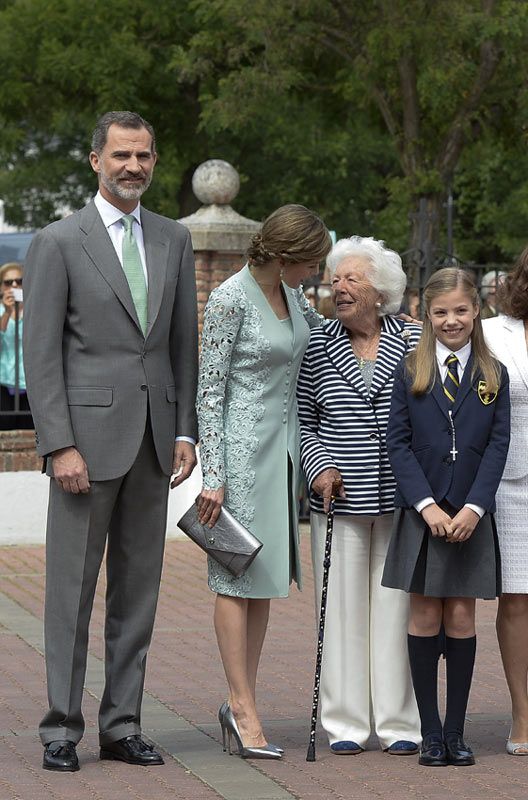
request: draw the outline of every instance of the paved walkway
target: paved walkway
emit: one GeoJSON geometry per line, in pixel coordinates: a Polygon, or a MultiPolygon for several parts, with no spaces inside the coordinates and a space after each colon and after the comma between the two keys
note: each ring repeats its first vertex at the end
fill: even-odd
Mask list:
{"type": "MultiPolygon", "coordinates": [[[[95,605],[85,697],[86,735],[78,749],[82,771],[72,774],[57,774],[41,770],[41,747],[35,731],[45,705],[44,664],[42,654],[42,616],[44,573],[44,547],[0,547],[0,800],[212,800],[219,797],[228,800],[404,800],[447,800],[526,800],[528,796],[528,759],[508,757],[503,746],[508,732],[508,699],[494,635],[495,603],[480,603],[478,661],[468,716],[467,737],[477,753],[478,765],[467,768],[427,769],[418,766],[416,757],[398,758],[380,752],[375,741],[360,756],[338,757],[331,755],[322,734],[318,735],[317,762],[308,764],[305,760],[311,701],[315,647],[313,597],[308,537],[303,535],[302,549],[306,580],[305,591],[273,604],[270,630],[264,651],[260,682],[260,707],[267,737],[285,747],[286,755],[281,762],[245,762],[222,752],[216,712],[225,695],[225,683],[212,628],[213,596],[206,587],[204,557],[190,541],[168,541],[157,622],[148,665],[143,718],[145,733],[166,753],[166,766],[147,769],[98,760],[97,703],[102,687],[102,618],[105,586],[99,585],[95,605]]],[[[350,681],[355,677],[350,665],[350,681]]]]}

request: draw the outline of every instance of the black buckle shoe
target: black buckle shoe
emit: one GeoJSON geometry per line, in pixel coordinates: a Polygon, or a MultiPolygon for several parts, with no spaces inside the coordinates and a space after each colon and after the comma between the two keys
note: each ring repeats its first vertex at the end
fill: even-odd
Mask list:
{"type": "Polygon", "coordinates": [[[421,746],[419,758],[419,764],[423,766],[447,766],[447,757],[446,748],[440,735],[431,734],[433,735],[425,735],[421,746]]]}
{"type": "Polygon", "coordinates": [[[475,758],[471,749],[464,741],[461,735],[455,734],[445,736],[445,744],[447,755],[447,761],[449,765],[462,766],[475,765],[475,758]]]}
{"type": "Polygon", "coordinates": [[[59,740],[50,742],[45,745],[43,760],[43,768],[49,770],[69,772],[79,771],[79,766],[75,744],[68,740],[59,740]]]}
{"type": "Polygon", "coordinates": [[[155,751],[153,747],[145,742],[140,735],[131,735],[105,745],[100,747],[100,760],[119,760],[130,764],[147,766],[154,765],[163,765],[164,761],[160,754],[155,751]]]}

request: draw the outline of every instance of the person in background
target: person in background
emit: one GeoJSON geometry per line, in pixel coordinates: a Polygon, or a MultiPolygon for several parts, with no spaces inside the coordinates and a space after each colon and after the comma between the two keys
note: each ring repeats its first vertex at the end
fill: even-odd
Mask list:
{"type": "Polygon", "coordinates": [[[287,596],[292,579],[301,584],[298,529],[299,436],[295,390],[297,374],[309,337],[310,325],[320,326],[322,319],[309,304],[300,287],[302,281],[316,275],[331,246],[330,234],[319,217],[302,205],[289,204],[276,210],[264,221],[261,231],[254,236],[248,252],[248,264],[212,292],[205,311],[197,403],[203,486],[199,501],[200,522],[213,526],[223,505],[265,545],[244,575],[236,579],[212,559],[208,559],[209,586],[216,594],[214,620],[217,639],[229,689],[229,700],[221,705],[219,715],[223,736],[234,737],[239,755],[244,758],[281,758],[282,749],[268,743],[263,732],[256,705],[256,684],[260,655],[267,629],[271,598],[287,596]]]}
{"type": "Polygon", "coordinates": [[[408,289],[406,293],[405,303],[407,312],[412,319],[416,320],[421,320],[420,295],[418,289],[408,289]]]}
{"type": "Polygon", "coordinates": [[[507,274],[506,272],[497,270],[490,270],[482,277],[480,293],[482,301],[480,315],[482,320],[496,317],[498,313],[497,300],[497,282],[500,284],[507,274]]]}
{"type": "Polygon", "coordinates": [[[333,299],[331,295],[326,295],[326,294],[320,298],[317,308],[318,312],[326,319],[335,319],[335,304],[333,299]]]}
{"type": "MultiPolygon", "coordinates": [[[[22,338],[23,334],[23,302],[22,298],[23,270],[22,264],[13,262],[4,264],[0,269],[0,408],[0,412],[15,410],[16,388],[16,329],[18,324],[18,370],[19,410],[29,411],[24,371],[22,338]]],[[[33,422],[30,414],[0,414],[0,430],[33,429],[33,422]]]]}
{"type": "Polygon", "coordinates": [[[419,719],[411,682],[406,644],[409,603],[405,593],[381,587],[381,578],[392,525],[395,483],[388,459],[385,438],[395,368],[419,338],[422,327],[396,318],[407,283],[399,255],[374,239],[355,236],[336,242],[327,260],[337,318],[313,332],[299,374],[298,397],[301,432],[301,459],[310,489],[312,557],[315,578],[317,615],[321,595],[326,519],[331,496],[337,494],[321,680],[321,719],[334,755],[353,755],[364,751],[373,726],[383,750],[394,756],[416,754],[420,740],[419,719]]]}
{"type": "Polygon", "coordinates": [[[510,379],[511,419],[511,443],[505,468],[497,494],[497,507],[496,520],[500,545],[502,569],[502,594],[499,599],[497,622],[497,632],[505,674],[511,696],[512,712],[512,723],[506,746],[507,752],[512,755],[528,755],[528,538],[526,530],[528,512],[528,247],[519,258],[512,272],[507,275],[499,287],[498,296],[501,311],[497,317],[485,321],[483,327],[486,341],[494,353],[507,367],[510,379]]]}
{"type": "Polygon", "coordinates": [[[304,295],[306,299],[311,307],[315,308],[317,303],[317,298],[316,289],[313,285],[304,290],[304,295]]]}

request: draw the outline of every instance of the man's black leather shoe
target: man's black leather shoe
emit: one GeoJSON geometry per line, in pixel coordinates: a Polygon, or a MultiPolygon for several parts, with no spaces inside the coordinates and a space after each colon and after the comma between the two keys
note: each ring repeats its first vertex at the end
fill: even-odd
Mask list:
{"type": "Polygon", "coordinates": [[[79,766],[75,744],[67,740],[60,740],[50,742],[45,745],[43,760],[43,768],[49,770],[72,772],[79,770],[79,766]]]}
{"type": "Polygon", "coordinates": [[[461,766],[474,765],[475,763],[475,759],[471,748],[466,744],[461,736],[457,734],[445,736],[445,744],[447,755],[447,761],[449,765],[461,766]]]}
{"type": "Polygon", "coordinates": [[[419,764],[425,766],[447,766],[447,759],[446,748],[440,736],[434,735],[425,735],[421,746],[419,758],[419,764]]]}
{"type": "Polygon", "coordinates": [[[152,765],[163,765],[164,761],[160,754],[155,751],[152,746],[148,744],[142,739],[140,735],[131,735],[100,747],[100,760],[119,760],[131,764],[147,766],[152,765]]]}

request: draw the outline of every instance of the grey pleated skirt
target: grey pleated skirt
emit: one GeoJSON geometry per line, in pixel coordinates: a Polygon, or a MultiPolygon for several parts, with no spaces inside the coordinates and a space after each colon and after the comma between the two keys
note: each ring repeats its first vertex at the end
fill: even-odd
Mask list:
{"type": "Polygon", "coordinates": [[[492,600],[501,593],[501,565],[497,533],[493,515],[485,514],[468,540],[460,543],[450,543],[443,537],[433,537],[429,528],[419,513],[414,509],[400,509],[395,509],[392,533],[386,559],[382,581],[384,586],[432,597],[472,597],[492,600]]]}

